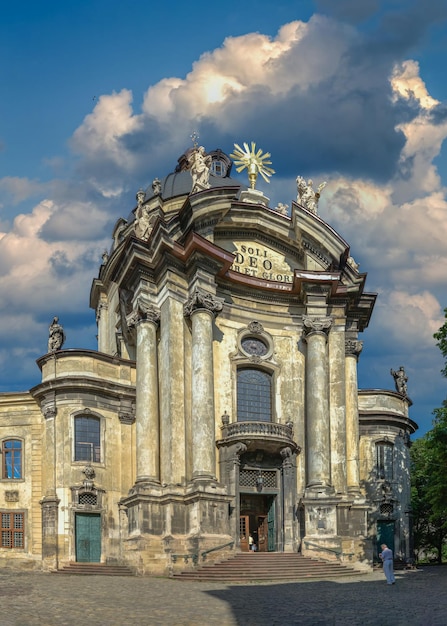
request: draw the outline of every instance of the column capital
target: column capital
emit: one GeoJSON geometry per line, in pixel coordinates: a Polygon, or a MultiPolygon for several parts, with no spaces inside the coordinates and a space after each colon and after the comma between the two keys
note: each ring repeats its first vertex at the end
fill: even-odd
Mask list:
{"type": "Polygon", "coordinates": [[[160,312],[158,308],[150,304],[143,303],[138,301],[136,307],[126,318],[127,325],[130,330],[136,327],[139,323],[143,321],[147,321],[152,323],[157,326],[160,321],[160,312]]]}
{"type": "Polygon", "coordinates": [[[196,289],[195,290],[184,306],[184,313],[185,317],[190,317],[195,311],[204,310],[210,312],[215,317],[222,311],[223,303],[211,293],[196,289]]]}
{"type": "Polygon", "coordinates": [[[357,360],[363,348],[363,341],[358,340],[346,339],[345,342],[345,356],[354,356],[357,360]]]}
{"type": "Polygon", "coordinates": [[[55,406],[47,406],[42,408],[42,412],[46,420],[53,419],[56,417],[57,413],[57,407],[55,406]]]}
{"type": "Polygon", "coordinates": [[[303,327],[304,337],[306,338],[314,334],[323,334],[326,338],[328,334],[333,323],[333,319],[329,317],[322,318],[310,317],[303,317],[303,327]]]}

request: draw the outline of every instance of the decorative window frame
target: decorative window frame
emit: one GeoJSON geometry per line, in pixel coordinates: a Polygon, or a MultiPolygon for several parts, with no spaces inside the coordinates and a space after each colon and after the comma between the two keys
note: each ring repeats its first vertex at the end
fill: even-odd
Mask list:
{"type": "Polygon", "coordinates": [[[76,418],[81,418],[83,417],[99,419],[100,433],[100,461],[92,461],[91,464],[97,467],[105,467],[106,450],[105,449],[105,439],[106,421],[103,415],[88,408],[86,408],[72,413],[70,426],[71,432],[71,461],[74,466],[84,466],[91,461],[84,460],[75,460],[76,453],[75,446],[75,424],[76,418]]]}
{"type": "Polygon", "coordinates": [[[25,441],[23,437],[17,436],[8,436],[1,439],[0,443],[1,469],[0,481],[16,482],[24,481],[25,471],[25,441]],[[9,441],[19,441],[21,444],[21,474],[19,478],[9,477],[6,476],[5,453],[4,444],[9,441]]]}
{"type": "Polygon", "coordinates": [[[237,342],[238,356],[247,359],[252,363],[262,363],[267,361],[271,361],[274,351],[274,345],[272,336],[264,330],[262,324],[254,320],[245,328],[240,330],[237,337],[237,342]],[[252,338],[261,341],[266,347],[266,353],[262,355],[253,354],[245,350],[242,344],[244,340],[252,338]]]}

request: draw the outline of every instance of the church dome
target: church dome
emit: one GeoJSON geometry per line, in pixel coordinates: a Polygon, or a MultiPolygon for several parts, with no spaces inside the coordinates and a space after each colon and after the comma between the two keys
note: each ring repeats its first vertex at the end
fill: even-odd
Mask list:
{"type": "MultiPolygon", "coordinates": [[[[191,148],[181,155],[174,171],[159,181],[159,191],[154,191],[155,180],[145,191],[145,201],[156,195],[161,195],[163,200],[179,196],[191,194],[192,185],[192,179],[188,163],[190,155],[194,148],[191,148]]],[[[237,186],[244,190],[248,188],[239,182],[230,177],[232,165],[231,158],[221,150],[217,149],[207,153],[212,159],[211,163],[209,180],[210,188],[227,187],[233,187],[237,186]]]]}

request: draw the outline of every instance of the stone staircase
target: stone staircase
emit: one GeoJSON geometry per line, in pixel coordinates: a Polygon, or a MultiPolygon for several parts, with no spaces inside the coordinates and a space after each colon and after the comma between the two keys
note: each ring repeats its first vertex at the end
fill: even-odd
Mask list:
{"type": "Polygon", "coordinates": [[[300,580],[335,578],[360,575],[362,572],[336,562],[329,562],[312,559],[295,553],[241,553],[230,559],[217,563],[201,566],[195,570],[185,571],[173,574],[172,578],[180,580],[242,582],[300,580]]]}
{"type": "Polygon", "coordinates": [[[71,562],[69,564],[57,570],[55,570],[51,573],[60,574],[83,575],[95,575],[118,576],[135,576],[134,572],[127,566],[111,565],[100,563],[93,563],[71,562]]]}

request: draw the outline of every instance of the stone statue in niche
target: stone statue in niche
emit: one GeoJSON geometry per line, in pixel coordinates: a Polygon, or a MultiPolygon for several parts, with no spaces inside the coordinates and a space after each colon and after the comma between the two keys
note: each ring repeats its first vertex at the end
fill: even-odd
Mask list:
{"type": "Polygon", "coordinates": [[[400,366],[399,370],[395,371],[391,368],[390,372],[394,379],[395,383],[396,391],[404,396],[407,396],[407,384],[408,378],[406,375],[404,367],[400,366]]]}
{"type": "Polygon", "coordinates": [[[302,176],[297,176],[296,180],[298,193],[297,197],[297,201],[311,212],[317,215],[317,209],[319,200],[323,189],[327,183],[325,182],[320,183],[316,191],[313,187],[313,180],[309,179],[307,183],[302,176]]]}
{"type": "Polygon", "coordinates": [[[54,317],[52,322],[49,327],[48,352],[54,352],[61,349],[64,342],[66,338],[62,325],[60,325],[58,317],[54,317]]]}
{"type": "Polygon", "coordinates": [[[202,190],[210,188],[209,180],[211,163],[212,163],[212,157],[206,154],[203,146],[195,147],[188,158],[188,164],[191,174],[193,183],[192,186],[191,193],[195,193],[202,190]]]}

